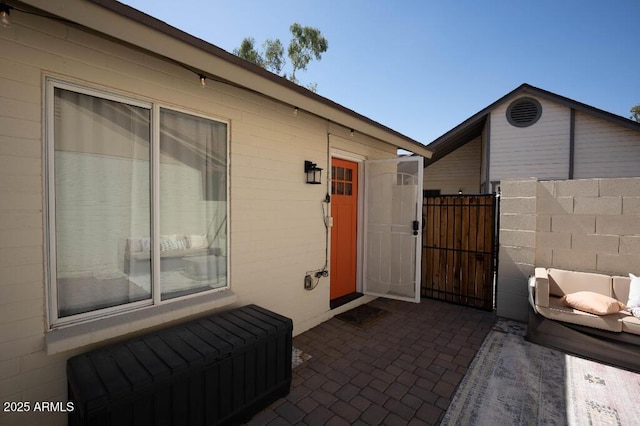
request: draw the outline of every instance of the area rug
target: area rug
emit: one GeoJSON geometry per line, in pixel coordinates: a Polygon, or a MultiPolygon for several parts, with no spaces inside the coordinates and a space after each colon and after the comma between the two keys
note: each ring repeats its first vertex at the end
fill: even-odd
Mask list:
{"type": "Polygon", "coordinates": [[[295,347],[292,347],[292,368],[295,368],[311,358],[311,355],[306,353],[299,349],[295,347]]]}
{"type": "Polygon", "coordinates": [[[388,312],[382,309],[374,307],[367,304],[364,304],[343,313],[336,315],[335,318],[360,328],[370,325],[371,323],[385,315],[388,312]]]}
{"type": "Polygon", "coordinates": [[[525,326],[519,323],[500,320],[487,336],[459,387],[442,421],[443,425],[640,425],[640,374],[635,373],[587,360],[524,341],[525,326]]]}

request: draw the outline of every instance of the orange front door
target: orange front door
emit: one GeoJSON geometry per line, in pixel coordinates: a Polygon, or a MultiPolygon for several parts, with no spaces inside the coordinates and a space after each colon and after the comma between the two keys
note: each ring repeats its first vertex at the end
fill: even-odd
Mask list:
{"type": "Polygon", "coordinates": [[[331,215],[333,219],[333,226],[331,230],[331,244],[330,299],[332,300],[356,291],[357,245],[357,212],[358,164],[350,161],[333,158],[331,172],[332,179],[331,184],[331,215]]]}

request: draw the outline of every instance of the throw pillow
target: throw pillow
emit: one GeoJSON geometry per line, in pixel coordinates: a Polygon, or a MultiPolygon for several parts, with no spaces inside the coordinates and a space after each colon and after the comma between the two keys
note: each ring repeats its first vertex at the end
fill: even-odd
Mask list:
{"type": "Polygon", "coordinates": [[[182,250],[186,249],[186,241],[184,240],[161,240],[161,251],[176,250],[182,250]]]}
{"type": "Polygon", "coordinates": [[[193,235],[188,235],[186,236],[188,244],[188,248],[193,249],[199,249],[206,248],[208,247],[208,243],[207,239],[205,235],[197,234],[191,234],[193,235]]]}
{"type": "Polygon", "coordinates": [[[634,275],[630,273],[629,276],[631,280],[630,285],[629,293],[629,297],[627,303],[629,309],[637,307],[640,307],[640,277],[634,275]]]}
{"type": "Polygon", "coordinates": [[[622,303],[615,299],[601,294],[587,291],[581,291],[575,293],[567,294],[561,298],[561,302],[570,307],[586,312],[598,315],[604,315],[616,313],[627,308],[623,303],[622,303]]]}

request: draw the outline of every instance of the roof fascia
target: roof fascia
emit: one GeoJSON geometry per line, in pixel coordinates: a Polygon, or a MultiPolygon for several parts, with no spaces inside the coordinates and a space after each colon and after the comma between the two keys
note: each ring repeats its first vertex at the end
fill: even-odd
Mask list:
{"type": "Polygon", "coordinates": [[[549,91],[526,84],[524,84],[518,88],[524,93],[528,93],[557,103],[562,105],[594,116],[635,131],[640,131],[640,124],[632,120],[626,118],[600,109],[580,102],[549,91]]]}
{"type": "Polygon", "coordinates": [[[433,150],[437,150],[439,146],[468,127],[472,126],[489,114],[495,107],[512,97],[522,94],[530,94],[594,116],[619,125],[632,130],[640,131],[640,124],[628,119],[571,99],[524,83],[492,103],[433,141],[427,146],[433,150]]]}
{"type": "Polygon", "coordinates": [[[518,91],[522,90],[525,85],[523,84],[500,98],[481,110],[430,143],[428,147],[436,151],[439,145],[447,141],[447,140],[463,131],[467,128],[476,124],[490,113],[493,108],[511,96],[515,95],[518,91]]]}
{"type": "Polygon", "coordinates": [[[26,4],[121,41],[185,65],[265,96],[308,112],[402,149],[430,158],[432,151],[419,142],[345,107],[239,58],[211,44],[186,33],[133,8],[113,0],[21,0],[26,4]]]}

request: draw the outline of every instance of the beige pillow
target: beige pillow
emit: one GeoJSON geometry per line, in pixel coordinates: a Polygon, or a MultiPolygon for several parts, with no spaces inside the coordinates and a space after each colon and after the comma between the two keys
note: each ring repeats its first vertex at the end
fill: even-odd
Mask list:
{"type": "Polygon", "coordinates": [[[186,239],[188,244],[188,248],[193,249],[198,249],[207,248],[208,246],[208,241],[205,235],[197,234],[194,234],[190,235],[186,235],[186,239]]]}
{"type": "Polygon", "coordinates": [[[613,298],[597,293],[586,291],[580,291],[562,296],[561,302],[570,307],[579,310],[598,315],[603,315],[612,314],[627,309],[624,304],[613,298]]]}

